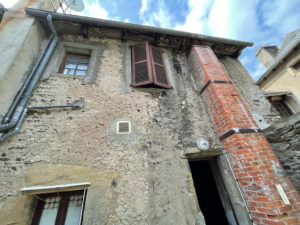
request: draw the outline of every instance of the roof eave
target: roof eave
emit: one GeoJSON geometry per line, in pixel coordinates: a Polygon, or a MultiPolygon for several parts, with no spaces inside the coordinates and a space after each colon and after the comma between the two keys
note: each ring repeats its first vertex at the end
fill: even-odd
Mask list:
{"type": "Polygon", "coordinates": [[[65,21],[70,22],[86,24],[91,25],[104,27],[108,27],[120,29],[135,30],[142,32],[155,33],[185,38],[187,38],[204,41],[209,41],[222,44],[229,45],[238,46],[240,50],[237,54],[238,56],[245,47],[253,46],[253,42],[247,42],[229,39],[209,36],[198,34],[168,29],[154,27],[150,26],[114,21],[82,16],[58,13],[42,10],[31,8],[25,8],[26,15],[32,16],[38,18],[46,18],[47,15],[51,13],[53,20],[65,21]]]}

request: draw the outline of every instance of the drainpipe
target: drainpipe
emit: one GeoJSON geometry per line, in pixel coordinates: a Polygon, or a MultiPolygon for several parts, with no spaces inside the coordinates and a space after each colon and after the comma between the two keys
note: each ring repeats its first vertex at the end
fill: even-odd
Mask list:
{"type": "MultiPolygon", "coordinates": [[[[6,131],[16,126],[18,122],[22,116],[23,112],[26,108],[28,102],[36,86],[39,81],[42,74],[55,48],[57,44],[58,40],[57,34],[54,28],[52,21],[52,16],[48,13],[47,18],[48,24],[52,34],[49,39],[50,43],[48,48],[44,50],[46,51],[43,57],[42,57],[41,61],[36,63],[39,64],[33,68],[37,70],[33,72],[32,79],[26,80],[28,84],[28,87],[20,88],[24,92],[23,96],[17,97],[20,98],[16,100],[21,99],[12,116],[12,118],[9,123],[3,124],[0,125],[0,132],[6,131]],[[30,84],[29,81],[30,80],[30,84]]],[[[7,136],[8,135],[4,135],[1,139],[0,141],[2,141],[5,136],[7,136]]],[[[29,76],[31,75],[30,73],[29,76]]]]}
{"type": "Polygon", "coordinates": [[[256,224],[253,221],[253,217],[250,211],[247,203],[243,194],[239,183],[236,177],[231,164],[227,153],[224,148],[222,148],[222,152],[225,157],[227,163],[231,174],[237,187],[241,198],[244,204],[246,210],[248,214],[249,218],[253,224],[254,225],[256,224]]]}
{"type": "Polygon", "coordinates": [[[22,85],[22,86],[9,109],[3,121],[3,123],[8,123],[11,117],[13,112],[15,111],[16,107],[28,86],[28,85],[36,71],[36,70],[44,56],[50,44],[51,40],[51,38],[49,38],[45,46],[36,63],[32,69],[30,73],[26,78],[26,79],[22,85]]]}
{"type": "Polygon", "coordinates": [[[8,133],[3,135],[4,136],[0,136],[0,143],[7,138],[17,133],[19,130],[26,116],[27,112],[27,108],[25,108],[18,122],[13,131],[9,132],[8,133]]]}

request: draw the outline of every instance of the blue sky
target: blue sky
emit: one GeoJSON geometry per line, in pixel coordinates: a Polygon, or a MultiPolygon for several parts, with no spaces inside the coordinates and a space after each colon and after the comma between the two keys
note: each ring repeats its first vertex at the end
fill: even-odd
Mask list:
{"type": "MultiPolygon", "coordinates": [[[[173,29],[202,34],[245,41],[254,42],[254,46],[250,48],[246,48],[243,53],[239,58],[255,80],[266,70],[255,57],[257,49],[263,45],[276,45],[280,47],[284,39],[286,33],[293,31],[300,28],[300,0],[200,0],[83,0],[85,4],[85,9],[81,12],[71,12],[75,14],[133,23],[173,29]]],[[[12,4],[13,0],[0,0],[4,4],[12,4]]]]}

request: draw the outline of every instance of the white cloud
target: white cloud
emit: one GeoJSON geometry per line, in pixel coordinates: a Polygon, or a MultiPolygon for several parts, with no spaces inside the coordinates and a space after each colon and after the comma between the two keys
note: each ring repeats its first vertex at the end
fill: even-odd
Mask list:
{"type": "Polygon", "coordinates": [[[72,14],[76,15],[92,17],[96,18],[105,19],[109,19],[108,13],[100,4],[98,0],[94,0],[92,1],[84,1],[85,7],[85,9],[81,12],[72,11],[72,14]]]}
{"type": "Polygon", "coordinates": [[[167,8],[163,0],[157,2],[157,8],[150,8],[150,2],[153,0],[142,0],[142,6],[140,10],[139,11],[139,17],[143,24],[152,26],[156,26],[166,28],[171,28],[171,25],[172,17],[168,10],[168,6],[167,8]]]}
{"type": "Polygon", "coordinates": [[[1,2],[4,6],[6,8],[10,8],[14,6],[19,0],[1,0],[1,2]]]}
{"type": "Polygon", "coordinates": [[[264,72],[265,68],[259,63],[255,57],[256,49],[263,45],[280,45],[285,34],[299,28],[300,15],[299,10],[299,0],[290,0],[288,3],[281,0],[254,0],[250,1],[230,0],[188,0],[189,12],[184,23],[176,25],[174,29],[196,33],[240,40],[254,42],[254,47],[245,49],[241,59],[242,63],[250,70],[252,76],[256,78],[264,72]]]}
{"type": "Polygon", "coordinates": [[[242,39],[249,39],[249,35],[252,35],[252,31],[256,29],[257,23],[255,13],[256,1],[250,1],[228,0],[227,1],[221,0],[201,0],[200,2],[196,0],[189,0],[189,13],[184,24],[178,25],[175,28],[179,30],[201,33],[207,35],[220,36],[220,37],[237,39],[238,38],[245,37],[242,39]],[[245,29],[247,25],[247,30],[245,29]]]}
{"type": "Polygon", "coordinates": [[[198,33],[205,33],[207,23],[208,19],[208,15],[209,9],[213,2],[212,0],[189,0],[188,3],[189,9],[189,13],[186,17],[185,23],[183,24],[178,24],[175,28],[175,29],[189,32],[198,33]]]}
{"type": "Polygon", "coordinates": [[[142,5],[139,11],[139,14],[143,14],[146,10],[147,11],[150,4],[151,0],[142,0],[141,4],[142,2],[142,5]]]}

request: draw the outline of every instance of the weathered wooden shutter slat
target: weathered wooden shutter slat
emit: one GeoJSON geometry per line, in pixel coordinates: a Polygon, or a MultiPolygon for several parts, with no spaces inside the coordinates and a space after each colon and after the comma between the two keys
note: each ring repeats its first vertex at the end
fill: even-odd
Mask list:
{"type": "Polygon", "coordinates": [[[148,42],[143,42],[132,46],[132,86],[140,86],[153,83],[153,78],[151,64],[150,53],[149,46],[148,42]]]}
{"type": "Polygon", "coordinates": [[[158,49],[152,46],[150,46],[150,51],[151,57],[152,63],[151,61],[152,66],[154,83],[155,85],[160,86],[166,88],[171,88],[170,82],[169,81],[165,64],[163,56],[161,51],[158,49]]]}

